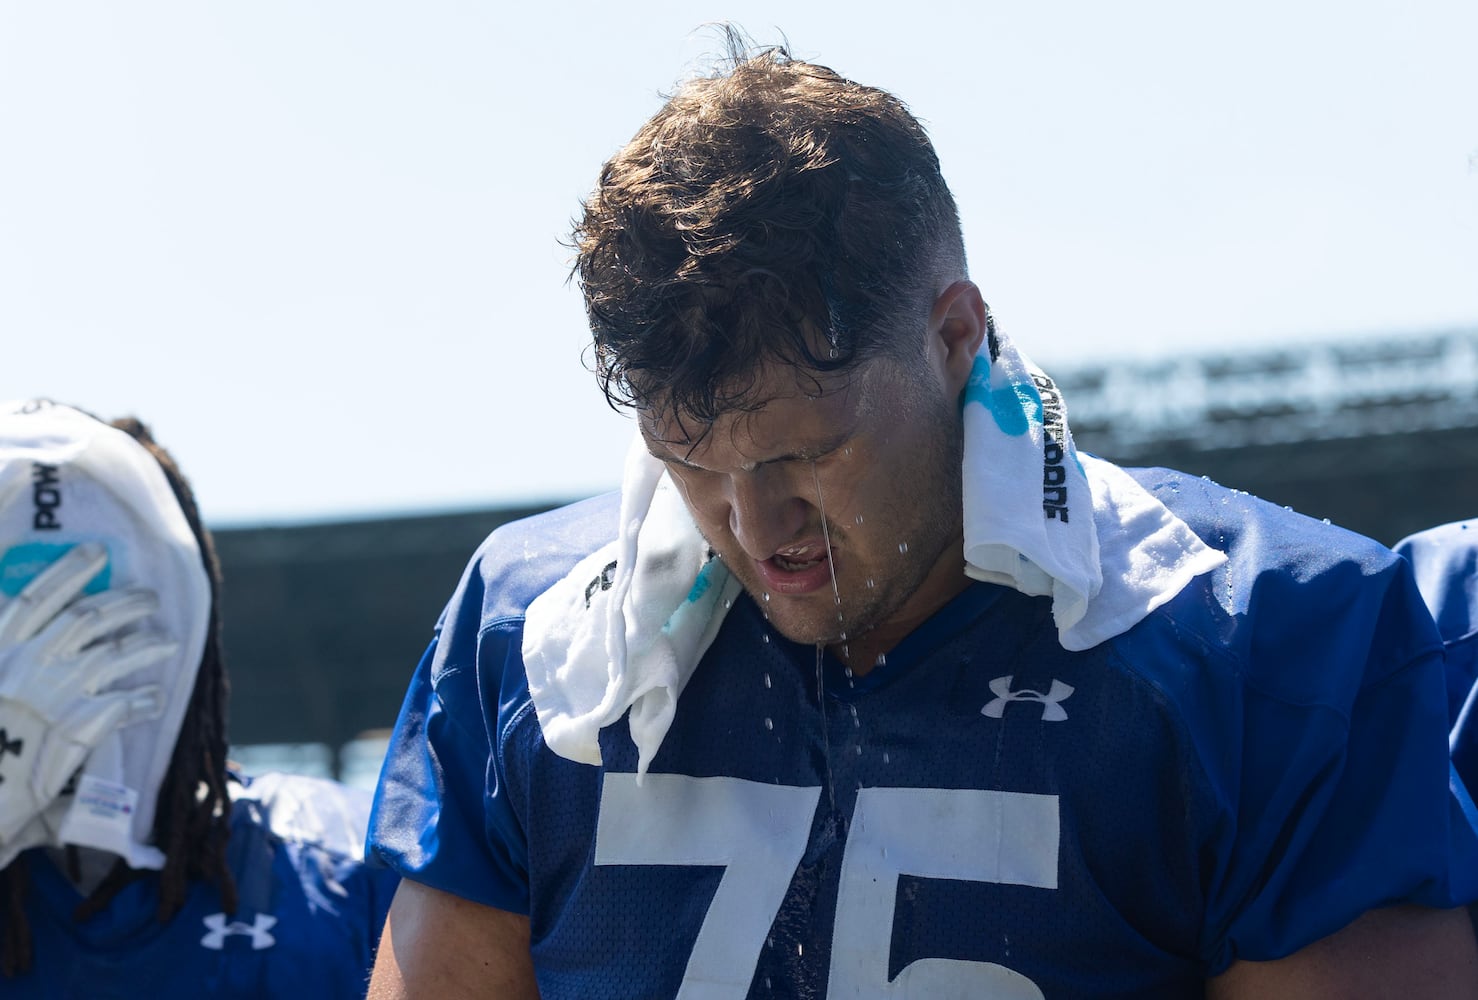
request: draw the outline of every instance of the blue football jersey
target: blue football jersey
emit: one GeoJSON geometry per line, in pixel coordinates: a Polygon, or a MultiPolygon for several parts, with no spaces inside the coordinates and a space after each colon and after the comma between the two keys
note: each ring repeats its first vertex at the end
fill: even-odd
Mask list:
{"type": "Polygon", "coordinates": [[[1451,752],[1455,767],[1470,790],[1478,789],[1478,518],[1439,526],[1406,538],[1395,549],[1412,564],[1419,589],[1433,615],[1445,645],[1451,752]]]}
{"type": "Polygon", "coordinates": [[[1448,788],[1440,643],[1404,563],[1373,542],[1192,477],[1146,469],[1136,477],[1228,559],[1120,637],[1079,653],[1060,647],[1048,600],[976,582],[857,679],[828,655],[782,638],[748,597],[736,602],[678,701],[674,722],[644,779],[624,721],[602,730],[600,767],[560,759],[545,746],[520,659],[526,605],[617,530],[614,499],[590,501],[498,530],[473,559],[410,686],[377,792],[370,851],[416,881],[530,917],[538,985],[545,999],[664,997],[1201,997],[1205,980],[1237,960],[1278,958],[1339,929],[1371,907],[1403,901],[1448,907],[1473,891],[1478,844],[1448,788]]]}
{"type": "Polygon", "coordinates": [[[212,998],[363,998],[374,951],[399,876],[365,865],[361,853],[369,796],[330,781],[272,773],[234,787],[228,858],[240,898],[235,914],[226,914],[214,884],[192,881],[184,907],[165,925],[157,920],[158,878],[149,875],[126,886],[103,912],[83,923],[74,922],[73,913],[83,898],[39,848],[24,854],[31,875],[25,903],[34,947],[31,971],[11,979],[0,978],[0,996],[44,1000],[160,1000],[212,998]]]}

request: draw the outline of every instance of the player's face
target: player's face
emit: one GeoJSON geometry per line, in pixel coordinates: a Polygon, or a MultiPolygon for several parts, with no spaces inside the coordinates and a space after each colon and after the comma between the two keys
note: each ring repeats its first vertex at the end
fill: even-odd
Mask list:
{"type": "Polygon", "coordinates": [[[924,357],[915,372],[892,360],[874,360],[842,378],[777,366],[760,373],[765,404],[757,410],[726,415],[707,428],[677,419],[642,418],[642,429],[650,451],[665,463],[707,541],[762,608],[775,628],[793,641],[830,645],[859,673],[964,586],[961,523],[959,388],[924,357]]]}

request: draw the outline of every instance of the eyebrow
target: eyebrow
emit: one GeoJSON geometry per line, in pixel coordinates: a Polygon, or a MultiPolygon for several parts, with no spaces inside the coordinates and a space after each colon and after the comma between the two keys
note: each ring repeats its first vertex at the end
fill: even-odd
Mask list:
{"type": "MultiPolygon", "coordinates": [[[[793,461],[812,461],[839,449],[853,432],[850,427],[834,437],[826,439],[819,447],[806,451],[794,451],[752,463],[752,467],[756,468],[770,464],[793,461]]],[[[657,451],[651,439],[646,439],[645,444],[649,453],[660,461],[696,471],[711,471],[669,451],[664,454],[657,451]]],[[[655,442],[665,445],[671,442],[655,442]]]]}

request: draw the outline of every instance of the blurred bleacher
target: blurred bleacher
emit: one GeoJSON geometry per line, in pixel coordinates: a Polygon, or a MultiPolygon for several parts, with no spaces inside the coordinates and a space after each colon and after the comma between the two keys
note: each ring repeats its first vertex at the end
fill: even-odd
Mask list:
{"type": "MultiPolygon", "coordinates": [[[[1078,448],[1129,465],[1165,465],[1198,474],[1391,543],[1419,528],[1478,514],[1478,327],[1387,338],[1055,370],[1078,448]]],[[[231,736],[244,765],[340,775],[361,785],[373,782],[384,731],[395,719],[407,680],[468,558],[485,535],[501,523],[545,509],[537,505],[440,515],[217,531],[225,578],[226,641],[232,684],[231,736]]]]}

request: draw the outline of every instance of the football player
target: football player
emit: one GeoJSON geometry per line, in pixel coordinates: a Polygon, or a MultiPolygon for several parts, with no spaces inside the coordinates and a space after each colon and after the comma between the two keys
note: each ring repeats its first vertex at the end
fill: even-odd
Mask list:
{"type": "Polygon", "coordinates": [[[128,417],[108,425],[70,406],[33,401],[0,405],[0,808],[0,989],[6,998],[361,997],[396,878],[360,863],[369,796],[329,781],[279,774],[247,779],[226,764],[227,677],[223,663],[217,558],[186,479],[140,421],[128,417]]]}
{"type": "Polygon", "coordinates": [[[1137,997],[1449,997],[1478,995],[1478,951],[1461,905],[1475,893],[1475,835],[1448,793],[1440,644],[1405,564],[1378,544],[1195,477],[1166,470],[1124,470],[1073,451],[1059,392],[997,329],[968,273],[957,210],[925,131],[896,97],[775,49],[742,51],[727,68],[683,85],[603,168],[574,236],[599,377],[609,400],[633,410],[641,435],[621,491],[497,530],[473,558],[411,683],[377,792],[370,851],[403,874],[370,990],[374,998],[412,997],[1137,997]]]}

